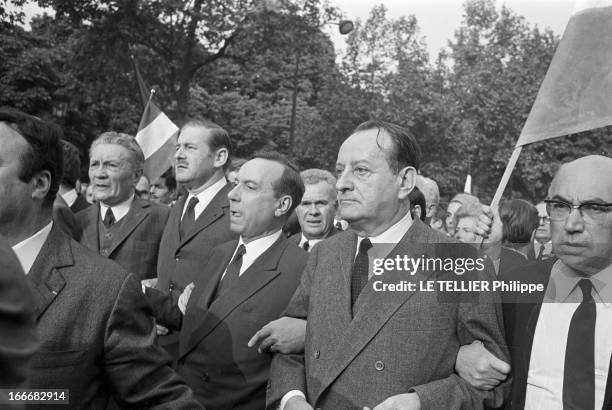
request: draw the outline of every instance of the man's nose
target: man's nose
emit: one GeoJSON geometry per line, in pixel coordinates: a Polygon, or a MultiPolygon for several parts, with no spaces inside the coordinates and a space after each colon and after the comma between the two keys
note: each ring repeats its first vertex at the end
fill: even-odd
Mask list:
{"type": "Polygon", "coordinates": [[[353,185],[350,172],[346,170],[344,170],[339,176],[338,174],[336,185],[336,190],[340,192],[343,191],[347,190],[351,190],[353,187],[353,185]]]}
{"type": "Polygon", "coordinates": [[[571,209],[571,210],[566,220],[564,225],[564,229],[568,232],[580,232],[584,230],[584,220],[579,209],[571,209]]]}

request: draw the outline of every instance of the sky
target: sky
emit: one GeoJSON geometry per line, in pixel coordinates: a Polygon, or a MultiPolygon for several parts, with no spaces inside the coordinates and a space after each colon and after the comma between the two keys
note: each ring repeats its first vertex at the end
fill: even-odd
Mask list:
{"type": "MultiPolygon", "coordinates": [[[[355,20],[359,17],[362,21],[366,20],[372,7],[379,4],[384,4],[388,10],[388,17],[395,18],[412,14],[416,17],[427,45],[431,60],[435,60],[439,50],[447,45],[448,40],[453,38],[454,32],[461,22],[463,0],[329,0],[331,4],[340,8],[345,18],[355,20]]],[[[574,0],[497,0],[496,3],[499,9],[503,3],[518,14],[524,16],[528,23],[537,25],[541,28],[550,28],[557,34],[561,36],[574,8],[574,0]]],[[[333,34],[333,39],[337,49],[341,50],[343,42],[338,35],[333,34]]]]}

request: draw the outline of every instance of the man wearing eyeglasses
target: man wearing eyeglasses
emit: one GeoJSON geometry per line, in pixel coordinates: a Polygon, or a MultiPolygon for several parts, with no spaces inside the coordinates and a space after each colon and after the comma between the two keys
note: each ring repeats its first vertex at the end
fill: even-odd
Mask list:
{"type": "Polygon", "coordinates": [[[536,205],[539,223],[535,233],[535,237],[532,242],[532,246],[527,255],[529,260],[545,260],[550,258],[553,256],[552,251],[552,244],[550,228],[550,218],[547,211],[547,204],[543,201],[536,205]]]}
{"type": "MultiPolygon", "coordinates": [[[[507,409],[593,409],[612,408],[612,378],[610,374],[612,351],[612,177],[612,158],[601,156],[587,156],[563,165],[553,179],[545,203],[549,214],[553,252],[558,259],[533,262],[511,272],[503,279],[542,284],[543,291],[535,295],[517,294],[505,294],[504,317],[508,345],[511,349],[513,381],[511,400],[507,409]]],[[[472,345],[462,348],[465,358],[480,350],[482,362],[489,362],[487,371],[473,372],[467,366],[457,369],[459,373],[494,385],[499,375],[494,369],[494,360],[481,346],[472,345]]]]}

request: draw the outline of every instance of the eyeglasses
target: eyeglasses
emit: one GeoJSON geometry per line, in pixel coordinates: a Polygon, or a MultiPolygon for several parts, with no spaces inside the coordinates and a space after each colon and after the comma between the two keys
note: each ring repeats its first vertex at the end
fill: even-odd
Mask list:
{"type": "Polygon", "coordinates": [[[577,205],[570,204],[562,201],[554,200],[545,200],[547,211],[552,221],[563,221],[567,219],[573,209],[577,209],[585,222],[595,224],[603,222],[612,210],[612,203],[584,203],[577,205]]]}

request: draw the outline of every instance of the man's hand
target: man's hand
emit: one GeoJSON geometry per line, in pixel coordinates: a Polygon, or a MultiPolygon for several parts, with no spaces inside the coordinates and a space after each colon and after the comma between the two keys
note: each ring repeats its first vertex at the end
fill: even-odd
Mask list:
{"type": "Polygon", "coordinates": [[[483,205],[482,206],[483,211],[479,218],[478,223],[474,230],[475,234],[483,238],[481,249],[486,250],[501,243],[503,234],[502,229],[502,223],[500,218],[498,209],[483,205]]]}
{"type": "Polygon", "coordinates": [[[481,390],[491,390],[507,377],[511,367],[506,363],[496,357],[486,349],[480,341],[474,341],[472,344],[461,346],[456,360],[455,369],[459,375],[461,377],[473,386],[481,390]]]}
{"type": "MultiPolygon", "coordinates": [[[[401,394],[389,397],[384,401],[375,407],[373,410],[421,410],[421,405],[420,400],[417,393],[407,393],[405,394],[401,394]]],[[[370,407],[364,407],[364,410],[370,410],[370,407]]]]}
{"type": "Polygon", "coordinates": [[[169,329],[161,325],[156,324],[156,329],[157,335],[165,335],[169,333],[169,329]]]}
{"type": "Polygon", "coordinates": [[[186,286],[186,287],[183,291],[179,297],[178,302],[178,306],[182,314],[184,315],[186,310],[187,304],[191,295],[192,291],[195,286],[193,282],[186,286]]]}
{"type": "Polygon", "coordinates": [[[248,343],[248,347],[254,347],[259,341],[261,343],[258,349],[259,353],[270,351],[286,354],[293,353],[301,353],[304,349],[306,329],[306,320],[287,317],[282,318],[272,321],[267,324],[254,334],[248,343]]]}
{"type": "Polygon", "coordinates": [[[303,397],[299,396],[295,396],[290,399],[287,402],[282,410],[313,410],[313,408],[303,397]]]}

